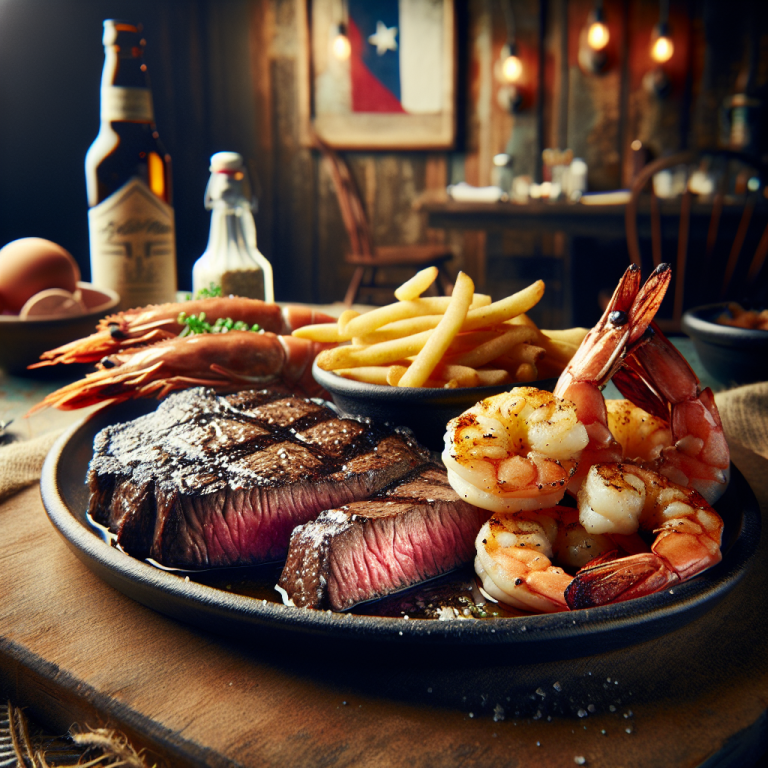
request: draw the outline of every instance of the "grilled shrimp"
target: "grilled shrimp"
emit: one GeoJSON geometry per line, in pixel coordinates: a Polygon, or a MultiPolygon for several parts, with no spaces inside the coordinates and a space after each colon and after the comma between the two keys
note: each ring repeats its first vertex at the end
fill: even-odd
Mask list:
{"type": "Polygon", "coordinates": [[[641,288],[639,268],[628,268],[600,321],[588,334],[558,381],[553,395],[523,387],[481,402],[448,424],[443,459],[453,488],[472,503],[495,513],[494,522],[477,541],[476,569],[484,583],[489,580],[504,592],[523,593],[529,605],[563,605],[543,588],[537,593],[520,568],[527,568],[550,592],[571,579],[549,560],[521,557],[520,548],[512,543],[506,553],[497,540],[513,542],[521,529],[520,511],[540,510],[559,502],[566,488],[579,497],[580,522],[588,534],[635,535],[639,529],[658,533],[650,551],[606,552],[597,562],[580,571],[565,598],[569,607],[584,607],[654,592],[673,581],[686,579],[719,562],[722,521],[710,505],[723,493],[729,478],[729,452],[711,390],[703,389],[687,362],[653,322],[672,275],[668,265],[660,265],[641,288]],[[600,391],[611,378],[628,400],[607,404],[600,391]],[[612,509],[617,522],[607,527],[595,526],[596,515],[612,509]]]}
{"type": "Polygon", "coordinates": [[[265,332],[288,335],[297,328],[312,324],[332,322],[336,319],[314,309],[297,305],[288,305],[282,308],[277,304],[240,297],[227,297],[195,300],[142,307],[107,316],[98,322],[96,333],[43,353],[40,361],[29,368],[35,368],[58,364],[97,362],[107,355],[127,351],[177,337],[184,327],[179,321],[180,313],[199,316],[204,313],[208,323],[224,317],[250,325],[258,324],[265,332]]]}
{"type": "Polygon", "coordinates": [[[578,494],[579,520],[587,532],[594,535],[632,533],[638,529],[655,532],[656,536],[649,552],[608,559],[580,570],[566,589],[566,600],[570,608],[582,608],[622,601],[661,590],[677,582],[689,579],[721,561],[720,547],[723,525],[721,518],[695,489],[679,486],[658,473],[630,463],[618,463],[592,466],[578,494]]]}
{"type": "Polygon", "coordinates": [[[577,510],[565,506],[529,512],[496,514],[487,521],[477,536],[475,570],[487,595],[504,604],[527,611],[540,612],[555,612],[569,609],[565,596],[573,578],[564,568],[574,571],[607,553],[616,553],[620,549],[634,552],[645,548],[639,537],[611,536],[589,532],[579,523],[577,510]]]}
{"type": "Polygon", "coordinates": [[[442,459],[447,469],[449,482],[458,494],[474,505],[496,512],[511,512],[540,509],[556,505],[563,497],[568,482],[576,468],[579,455],[588,442],[587,430],[578,420],[575,407],[548,392],[528,387],[521,387],[485,399],[448,423],[442,459]]]}
{"type": "Polygon", "coordinates": [[[246,386],[266,386],[273,383],[281,382],[309,396],[318,395],[323,391],[314,381],[311,372],[312,363],[317,353],[330,345],[289,336],[245,331],[232,331],[225,334],[203,334],[171,339],[131,352],[122,352],[104,358],[98,365],[99,370],[50,394],[32,409],[29,414],[52,405],[63,410],[82,408],[103,401],[118,401],[155,395],[161,398],[174,390],[202,386],[223,390],[246,386]]]}

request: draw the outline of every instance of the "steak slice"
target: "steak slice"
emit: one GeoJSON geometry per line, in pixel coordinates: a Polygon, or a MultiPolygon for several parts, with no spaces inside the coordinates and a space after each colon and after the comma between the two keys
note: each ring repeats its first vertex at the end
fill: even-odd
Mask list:
{"type": "Polygon", "coordinates": [[[278,584],[295,606],[342,611],[362,602],[384,596],[445,573],[473,560],[475,553],[475,537],[490,513],[462,500],[449,485],[445,469],[435,464],[429,464],[394,482],[371,498],[324,511],[314,520],[295,529],[291,537],[287,559],[278,584]]]}
{"type": "Polygon", "coordinates": [[[107,427],[96,436],[88,476],[91,518],[114,532],[117,544],[135,557],[150,558],[167,567],[202,568],[256,564],[284,558],[293,527],[314,518],[320,511],[367,497],[427,461],[428,453],[405,433],[378,428],[354,419],[342,418],[320,402],[265,390],[251,391],[223,397],[208,389],[198,388],[177,393],[164,400],[155,412],[126,423],[107,427]]]}

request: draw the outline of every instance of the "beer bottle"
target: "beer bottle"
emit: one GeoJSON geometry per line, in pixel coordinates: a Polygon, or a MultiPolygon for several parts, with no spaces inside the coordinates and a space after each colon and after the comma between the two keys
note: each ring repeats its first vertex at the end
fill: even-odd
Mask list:
{"type": "Polygon", "coordinates": [[[122,309],[175,300],[177,284],[174,213],[171,204],[171,175],[170,158],[160,141],[155,127],[151,92],[143,59],[144,45],[140,26],[117,20],[105,20],[103,40],[105,56],[101,85],[101,120],[99,133],[87,153],[85,163],[92,281],[96,286],[110,288],[120,293],[122,309]]]}

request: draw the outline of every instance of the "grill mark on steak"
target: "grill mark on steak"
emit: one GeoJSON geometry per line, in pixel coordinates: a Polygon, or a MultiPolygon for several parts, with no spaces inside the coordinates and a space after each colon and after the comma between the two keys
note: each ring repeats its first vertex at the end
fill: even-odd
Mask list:
{"type": "Polygon", "coordinates": [[[334,411],[318,402],[263,390],[221,397],[211,390],[199,388],[174,394],[162,402],[155,413],[103,429],[94,439],[95,453],[88,472],[91,517],[117,535],[117,543],[134,557],[150,557],[168,567],[193,568],[255,564],[284,558],[292,528],[315,517],[320,511],[364,498],[429,460],[427,452],[406,435],[352,419],[340,419],[334,411]]]}
{"type": "Polygon", "coordinates": [[[465,502],[450,488],[445,470],[436,464],[429,464],[396,481],[370,498],[325,511],[315,519],[295,529],[291,537],[288,555],[278,584],[296,606],[341,611],[363,602],[384,596],[445,573],[471,561],[475,553],[474,539],[489,513],[465,502]]]}

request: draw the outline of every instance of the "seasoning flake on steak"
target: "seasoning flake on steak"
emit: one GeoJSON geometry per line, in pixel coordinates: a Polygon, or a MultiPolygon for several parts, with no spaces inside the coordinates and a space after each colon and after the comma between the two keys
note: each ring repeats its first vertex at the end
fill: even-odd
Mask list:
{"type": "Polygon", "coordinates": [[[445,469],[435,464],[428,464],[399,479],[369,498],[324,511],[315,519],[295,529],[291,537],[287,559],[278,584],[295,606],[341,611],[358,604],[390,594],[445,573],[471,561],[475,554],[475,537],[490,513],[462,500],[449,485],[445,469]]]}
{"type": "Polygon", "coordinates": [[[150,557],[166,567],[199,568],[257,564],[284,558],[292,528],[315,518],[321,511],[365,498],[428,461],[428,452],[401,431],[382,429],[354,419],[340,417],[320,402],[288,395],[283,391],[258,390],[222,396],[209,389],[197,388],[170,395],[154,412],[124,424],[109,426],[96,435],[88,476],[91,517],[117,535],[117,543],[134,557],[150,557]]]}

